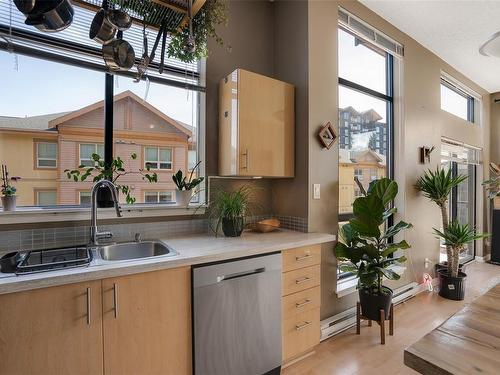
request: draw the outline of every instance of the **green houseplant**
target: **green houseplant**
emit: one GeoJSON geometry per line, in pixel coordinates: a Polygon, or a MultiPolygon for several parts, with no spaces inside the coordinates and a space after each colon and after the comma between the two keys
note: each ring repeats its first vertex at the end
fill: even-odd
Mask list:
{"type": "Polygon", "coordinates": [[[396,182],[386,178],[382,178],[371,182],[366,192],[357,179],[356,180],[362,195],[353,202],[353,218],[346,224],[342,226],[339,232],[340,240],[334,248],[335,255],[339,261],[346,262],[340,266],[341,270],[354,273],[358,278],[358,290],[363,316],[378,321],[380,316],[380,310],[384,309],[387,319],[393,293],[391,289],[383,285],[384,277],[390,280],[397,280],[401,277],[389,267],[394,264],[406,261],[405,256],[393,257],[396,251],[411,248],[405,240],[398,242],[391,242],[392,238],[402,231],[411,228],[412,224],[401,221],[389,227],[388,222],[389,217],[397,212],[396,208],[392,207],[392,203],[398,192],[398,186],[396,182]]]}
{"type": "Polygon", "coordinates": [[[237,237],[241,235],[244,227],[244,216],[250,214],[252,204],[252,199],[253,193],[252,188],[248,185],[245,185],[233,191],[220,190],[215,192],[211,198],[207,208],[207,213],[212,231],[217,235],[221,227],[225,237],[237,237]]]}
{"type": "Polygon", "coordinates": [[[16,197],[17,188],[12,184],[22,179],[19,177],[9,177],[8,167],[2,163],[1,168],[1,173],[2,173],[1,177],[2,183],[0,192],[1,194],[1,198],[3,211],[15,211],[16,207],[17,195],[16,197]]]}
{"type": "MultiPolygon", "coordinates": [[[[118,179],[126,175],[135,174],[141,175],[142,179],[150,183],[154,183],[158,182],[158,177],[156,173],[151,173],[149,165],[144,169],[140,169],[136,171],[127,171],[125,168],[125,161],[119,157],[113,158],[110,167],[106,168],[104,161],[98,154],[95,153],[90,156],[94,162],[94,166],[88,167],[81,165],[77,169],[71,170],[68,169],[64,170],[68,179],[78,182],[82,182],[91,179],[94,183],[105,178],[113,182],[119,191],[125,195],[127,204],[134,204],[136,199],[131,192],[130,186],[117,183],[118,179]]],[[[99,207],[111,207],[115,204],[111,201],[109,189],[105,188],[98,192],[98,203],[99,207]]],[[[137,154],[132,153],[130,157],[133,161],[137,159],[137,154]]]]}
{"type": "Polygon", "coordinates": [[[184,176],[182,170],[179,169],[172,177],[172,179],[176,186],[176,203],[181,206],[187,206],[189,203],[193,195],[193,189],[200,185],[204,178],[203,176],[194,178],[193,177],[195,171],[198,167],[202,161],[200,161],[190,170],[189,178],[186,176],[184,176]]]}
{"type": "MultiPolygon", "coordinates": [[[[420,177],[415,186],[418,191],[422,192],[425,197],[437,204],[440,209],[443,232],[447,231],[449,225],[448,198],[450,196],[452,189],[468,178],[464,175],[453,176],[451,169],[445,170],[438,167],[436,171],[428,170],[420,177]]],[[[439,275],[440,285],[440,295],[446,298],[446,290],[450,291],[453,298],[453,286],[444,288],[445,285],[452,285],[454,280],[446,280],[446,275],[451,278],[452,270],[452,259],[453,255],[450,246],[446,245],[447,261],[446,266],[438,265],[436,268],[439,275]]],[[[457,286],[465,284],[456,279],[457,286]]],[[[466,277],[465,273],[461,273],[458,278],[466,277]]]]}

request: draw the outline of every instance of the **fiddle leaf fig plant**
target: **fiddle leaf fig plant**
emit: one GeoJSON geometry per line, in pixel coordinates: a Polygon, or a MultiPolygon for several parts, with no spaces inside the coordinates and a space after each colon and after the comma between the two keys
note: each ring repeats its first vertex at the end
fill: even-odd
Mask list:
{"type": "Polygon", "coordinates": [[[389,267],[394,264],[406,262],[406,256],[393,257],[396,251],[409,249],[410,245],[404,240],[397,242],[392,242],[393,237],[402,231],[411,228],[412,224],[401,221],[394,225],[388,226],[388,218],[397,212],[396,208],[391,206],[398,192],[398,186],[396,182],[385,177],[371,182],[367,191],[361,186],[359,180],[355,179],[363,196],[357,198],[353,204],[353,218],[339,229],[340,241],[335,245],[334,252],[338,260],[343,262],[340,266],[340,270],[354,273],[358,278],[358,289],[365,289],[369,294],[380,295],[387,294],[382,284],[384,277],[391,280],[397,280],[401,277],[389,267]]]}
{"type": "MultiPolygon", "coordinates": [[[[118,184],[117,180],[121,177],[132,174],[137,174],[141,175],[142,179],[150,183],[154,183],[158,182],[158,175],[154,172],[150,172],[150,167],[148,164],[145,169],[139,169],[136,171],[127,171],[125,168],[125,161],[119,157],[113,158],[110,168],[106,168],[104,161],[99,154],[94,153],[90,156],[94,163],[94,166],[89,167],[81,164],[77,169],[72,170],[68,169],[64,170],[68,179],[70,179],[76,182],[82,182],[91,179],[95,182],[105,179],[112,181],[120,192],[121,192],[125,195],[127,204],[133,204],[136,202],[136,198],[132,195],[130,187],[131,186],[118,184]]],[[[133,161],[137,159],[137,154],[132,153],[130,157],[133,161]]]]}

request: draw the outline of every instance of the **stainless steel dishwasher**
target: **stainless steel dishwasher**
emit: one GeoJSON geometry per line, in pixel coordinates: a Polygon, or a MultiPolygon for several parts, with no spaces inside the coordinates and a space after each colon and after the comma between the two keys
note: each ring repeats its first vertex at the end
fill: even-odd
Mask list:
{"type": "Polygon", "coordinates": [[[273,254],[201,266],[193,267],[193,314],[194,336],[194,372],[198,375],[256,375],[280,373],[282,355],[281,334],[281,253],[273,254]]]}

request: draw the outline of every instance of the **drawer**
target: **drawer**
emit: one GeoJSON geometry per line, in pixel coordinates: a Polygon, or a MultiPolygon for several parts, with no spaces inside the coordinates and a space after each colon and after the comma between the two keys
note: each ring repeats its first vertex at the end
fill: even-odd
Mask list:
{"type": "Polygon", "coordinates": [[[283,273],[282,281],[283,285],[282,295],[284,296],[317,286],[320,284],[320,265],[316,265],[308,267],[283,273]]]}
{"type": "Polygon", "coordinates": [[[283,260],[283,272],[289,271],[314,265],[320,264],[321,258],[321,245],[315,245],[313,246],[309,246],[286,250],[282,252],[283,260]]]}
{"type": "Polygon", "coordinates": [[[313,288],[307,289],[303,291],[291,294],[282,298],[282,305],[283,321],[290,318],[297,314],[320,307],[320,287],[318,286],[313,288]]]}
{"type": "Polygon", "coordinates": [[[315,309],[300,313],[291,318],[284,320],[283,325],[283,363],[290,359],[311,349],[320,342],[320,308],[315,308],[315,309]]]}

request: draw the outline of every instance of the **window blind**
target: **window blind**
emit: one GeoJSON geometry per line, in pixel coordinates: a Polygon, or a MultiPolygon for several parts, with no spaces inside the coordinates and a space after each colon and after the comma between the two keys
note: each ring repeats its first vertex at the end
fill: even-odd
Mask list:
{"type": "MultiPolygon", "coordinates": [[[[88,34],[91,23],[95,13],[73,3],[75,12],[72,24],[64,30],[54,33],[44,33],[32,26],[24,25],[25,17],[16,7],[11,0],[0,0],[0,50],[17,53],[101,71],[109,72],[102,58],[101,45],[89,38],[88,34]]],[[[155,58],[150,64],[146,75],[143,79],[147,78],[152,81],[204,92],[204,88],[200,81],[200,63],[185,63],[165,56],[163,75],[158,73],[161,46],[159,45],[155,58]]],[[[143,54],[143,39],[142,26],[134,23],[130,29],[123,32],[123,39],[130,43],[134,50],[137,63],[143,54]]],[[[150,51],[156,37],[158,30],[148,27],[146,31],[150,51]]],[[[137,73],[135,65],[130,71],[122,72],[111,72],[114,74],[131,77],[135,77],[137,73]]],[[[167,44],[172,39],[167,36],[167,44]]]]}
{"type": "Polygon", "coordinates": [[[482,164],[482,149],[474,146],[468,145],[464,143],[446,138],[443,137],[441,141],[441,158],[444,160],[453,161],[458,163],[467,164],[472,164],[477,165],[482,164]]]}
{"type": "Polygon", "coordinates": [[[339,23],[346,28],[358,36],[374,44],[378,47],[391,54],[398,57],[403,57],[404,53],[404,49],[403,45],[384,34],[344,9],[339,6],[338,15],[339,23]]]}

